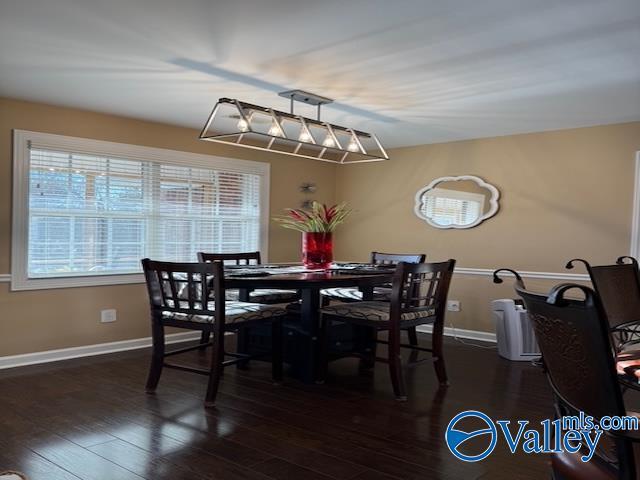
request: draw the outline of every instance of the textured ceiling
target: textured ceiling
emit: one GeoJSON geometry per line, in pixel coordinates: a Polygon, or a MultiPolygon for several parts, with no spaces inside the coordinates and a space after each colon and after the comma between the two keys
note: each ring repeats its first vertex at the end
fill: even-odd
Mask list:
{"type": "MultiPolygon", "coordinates": [[[[399,146],[636,120],[640,119],[640,0],[384,0],[319,1],[287,0],[238,0],[222,2],[199,0],[1,0],[0,5],[0,96],[28,99],[200,128],[217,97],[230,97],[286,110],[289,103],[275,93],[297,87],[336,99],[336,103],[324,109],[323,119],[377,133],[386,146],[399,146]]],[[[300,113],[314,115],[314,110],[301,107],[300,113]]]]}

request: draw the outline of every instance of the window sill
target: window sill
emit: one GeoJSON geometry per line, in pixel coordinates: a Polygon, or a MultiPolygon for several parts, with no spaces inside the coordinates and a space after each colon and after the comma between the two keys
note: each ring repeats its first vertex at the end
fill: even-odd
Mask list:
{"type": "Polygon", "coordinates": [[[65,288],[87,287],[117,285],[128,284],[139,284],[145,282],[143,274],[123,274],[119,275],[105,275],[93,276],[71,277],[45,278],[17,278],[13,276],[11,282],[11,291],[37,290],[65,288]]]}

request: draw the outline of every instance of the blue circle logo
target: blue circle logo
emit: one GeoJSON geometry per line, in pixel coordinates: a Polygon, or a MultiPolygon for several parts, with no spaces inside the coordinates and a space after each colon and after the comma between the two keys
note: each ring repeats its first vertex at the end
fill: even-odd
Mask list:
{"type": "Polygon", "coordinates": [[[495,447],[497,442],[497,431],[492,419],[482,412],[469,410],[457,414],[449,423],[446,430],[445,435],[446,444],[453,455],[459,459],[466,462],[476,462],[484,459],[491,454],[495,447]],[[462,453],[460,450],[464,443],[471,439],[482,435],[486,436],[488,444],[486,448],[478,454],[472,455],[462,453]],[[486,424],[486,428],[483,428],[468,432],[455,428],[460,421],[467,418],[475,418],[486,424]]]}

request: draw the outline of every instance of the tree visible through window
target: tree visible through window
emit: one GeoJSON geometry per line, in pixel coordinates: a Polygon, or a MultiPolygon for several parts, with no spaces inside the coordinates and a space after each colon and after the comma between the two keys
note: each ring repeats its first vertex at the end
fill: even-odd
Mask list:
{"type": "Polygon", "coordinates": [[[34,148],[30,150],[29,179],[28,257],[27,268],[29,278],[56,277],[107,274],[136,273],[140,271],[140,259],[146,256],[167,261],[195,261],[197,251],[233,252],[258,250],[260,238],[260,175],[165,164],[155,162],[103,157],[34,148]]]}

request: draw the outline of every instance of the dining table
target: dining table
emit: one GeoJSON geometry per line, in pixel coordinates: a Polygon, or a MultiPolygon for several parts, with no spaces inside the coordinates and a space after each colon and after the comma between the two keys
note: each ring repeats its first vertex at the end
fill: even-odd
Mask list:
{"type": "MultiPolygon", "coordinates": [[[[358,288],[362,293],[363,300],[373,300],[374,287],[391,284],[395,267],[387,265],[347,264],[339,264],[323,270],[309,270],[300,265],[260,265],[231,268],[225,267],[225,288],[230,289],[239,289],[239,301],[250,301],[250,291],[258,289],[298,290],[300,301],[289,306],[290,315],[285,323],[285,361],[291,365],[291,374],[306,383],[315,383],[319,366],[319,336],[320,310],[322,305],[321,290],[329,288],[344,287],[358,288]]],[[[349,338],[336,339],[334,343],[339,345],[351,342],[358,350],[369,351],[375,348],[375,333],[366,327],[356,332],[344,332],[344,336],[349,338]]],[[[256,340],[256,336],[247,331],[240,331],[238,339],[238,353],[250,353],[261,345],[256,340]]],[[[270,329],[264,329],[262,336],[269,336],[270,329]]],[[[271,343],[266,341],[261,342],[265,345],[271,343]]]]}

